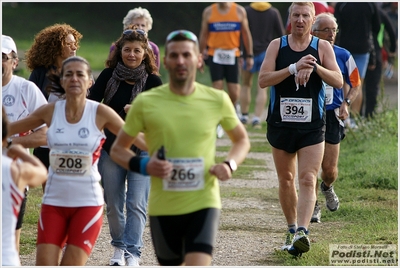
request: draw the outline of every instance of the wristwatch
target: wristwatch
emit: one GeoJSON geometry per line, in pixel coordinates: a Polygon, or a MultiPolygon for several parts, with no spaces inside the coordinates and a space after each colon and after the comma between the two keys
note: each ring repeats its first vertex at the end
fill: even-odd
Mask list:
{"type": "Polygon", "coordinates": [[[232,173],[237,170],[237,164],[235,160],[231,159],[232,160],[227,160],[223,162],[228,165],[232,173]]]}
{"type": "Polygon", "coordinates": [[[346,98],[344,100],[349,107],[351,103],[350,99],[346,98]]]}

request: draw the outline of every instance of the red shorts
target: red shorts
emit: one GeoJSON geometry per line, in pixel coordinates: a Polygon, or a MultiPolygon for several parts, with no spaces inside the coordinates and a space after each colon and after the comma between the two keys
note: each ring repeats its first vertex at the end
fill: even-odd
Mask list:
{"type": "Polygon", "coordinates": [[[62,248],[66,242],[67,243],[82,248],[89,256],[101,231],[103,216],[103,205],[99,206],[83,207],[60,207],[42,204],[41,212],[38,224],[38,231],[37,244],[54,244],[62,248]]]}

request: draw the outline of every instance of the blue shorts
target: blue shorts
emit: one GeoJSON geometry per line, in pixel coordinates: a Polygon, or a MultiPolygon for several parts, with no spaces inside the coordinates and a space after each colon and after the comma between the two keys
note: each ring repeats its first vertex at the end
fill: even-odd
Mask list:
{"type": "MultiPolygon", "coordinates": [[[[265,57],[266,51],[263,52],[259,54],[254,56],[254,63],[252,69],[248,72],[252,73],[256,73],[259,72],[262,64],[265,57]]],[[[244,70],[246,70],[246,60],[244,60],[243,69],[244,70]]]]}
{"type": "Polygon", "coordinates": [[[352,54],[353,57],[356,63],[357,67],[359,71],[360,78],[363,79],[365,78],[368,65],[369,61],[370,53],[367,53],[363,54],[352,54]]]}

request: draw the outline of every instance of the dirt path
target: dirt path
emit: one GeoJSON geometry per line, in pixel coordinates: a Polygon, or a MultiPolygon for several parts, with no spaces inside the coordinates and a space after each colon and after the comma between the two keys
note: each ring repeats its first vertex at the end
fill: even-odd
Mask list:
{"type": "MultiPolygon", "coordinates": [[[[270,255],[274,252],[274,248],[279,248],[283,242],[282,226],[286,225],[279,205],[278,200],[262,200],[254,198],[247,199],[227,198],[222,198],[223,207],[216,247],[213,254],[213,260],[212,264],[215,266],[246,266],[271,265],[270,259],[270,255]]],[[[221,187],[239,187],[244,190],[249,189],[260,189],[275,188],[278,186],[272,157],[269,153],[249,153],[248,158],[265,159],[266,165],[264,171],[255,171],[253,175],[254,180],[245,180],[234,178],[227,182],[220,183],[221,187]]],[[[88,261],[86,266],[108,266],[110,257],[113,253],[113,249],[110,243],[110,238],[108,226],[107,217],[104,217],[102,232],[88,261]]],[[[150,235],[148,223],[144,233],[144,247],[142,251],[141,266],[159,266],[155,257],[150,235]]],[[[22,266],[33,266],[35,263],[35,252],[21,257],[22,266]]],[[[265,134],[255,134],[250,136],[251,140],[265,141],[265,134]]],[[[219,147],[230,143],[229,141],[226,136],[216,142],[219,147]]],[[[225,153],[218,153],[219,156],[225,153]]]]}

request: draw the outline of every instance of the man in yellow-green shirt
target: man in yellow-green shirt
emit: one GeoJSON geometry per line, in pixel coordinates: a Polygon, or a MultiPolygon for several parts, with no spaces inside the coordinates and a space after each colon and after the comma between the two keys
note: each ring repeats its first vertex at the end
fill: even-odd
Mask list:
{"type": "Polygon", "coordinates": [[[197,69],[201,67],[202,61],[197,38],[193,33],[185,30],[179,30],[170,33],[166,39],[164,64],[169,73],[169,83],[140,94],[133,102],[125,123],[111,149],[111,158],[125,168],[151,176],[151,188],[149,202],[150,225],[154,247],[160,265],[190,265],[203,266],[210,265],[220,216],[221,202],[218,180],[224,181],[230,179],[238,164],[242,162],[250,149],[250,145],[246,130],[238,119],[233,105],[227,93],[200,84],[195,81],[197,69]],[[216,127],[220,123],[232,141],[232,146],[224,162],[215,164],[216,127]],[[137,157],[128,149],[140,132],[144,133],[151,158],[137,157]],[[165,161],[156,154],[162,145],[165,149],[165,161]]]}

